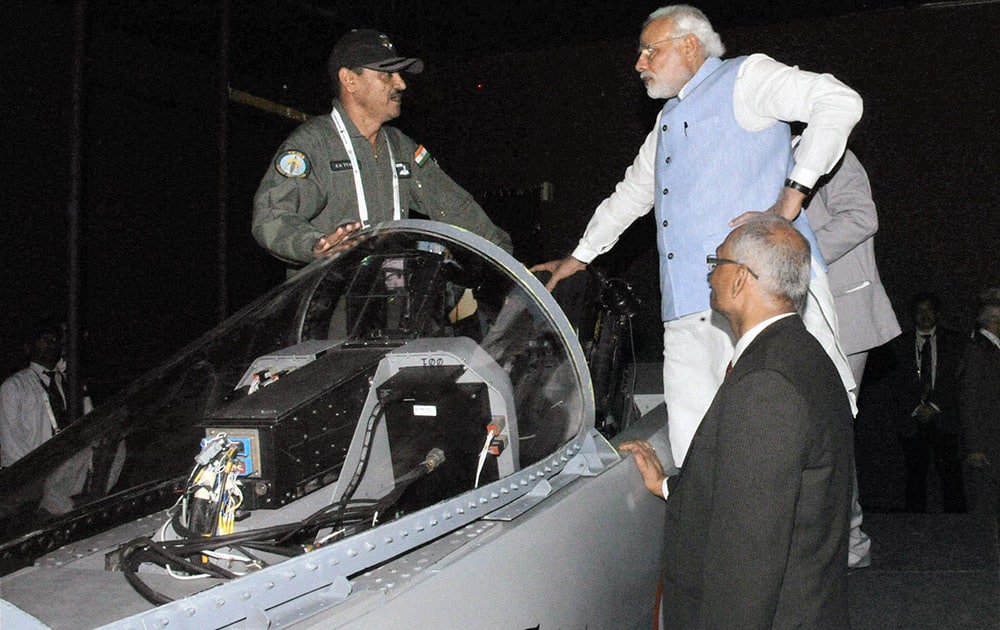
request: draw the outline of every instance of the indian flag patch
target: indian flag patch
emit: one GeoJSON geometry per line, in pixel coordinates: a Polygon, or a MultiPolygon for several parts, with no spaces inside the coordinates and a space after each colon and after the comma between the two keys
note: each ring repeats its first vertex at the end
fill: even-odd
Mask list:
{"type": "Polygon", "coordinates": [[[414,161],[418,166],[423,167],[431,157],[429,152],[423,145],[419,145],[416,150],[414,154],[414,161]]]}

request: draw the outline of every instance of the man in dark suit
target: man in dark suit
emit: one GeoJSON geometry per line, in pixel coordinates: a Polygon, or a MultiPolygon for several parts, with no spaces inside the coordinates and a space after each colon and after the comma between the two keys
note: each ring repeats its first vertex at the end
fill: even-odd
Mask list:
{"type": "Polygon", "coordinates": [[[959,370],[960,391],[959,400],[960,415],[965,433],[968,454],[966,461],[970,470],[970,490],[973,512],[996,519],[1000,516],[1000,298],[990,297],[980,305],[977,316],[978,330],[973,339],[968,345],[959,370]]]}
{"type": "Polygon", "coordinates": [[[902,447],[906,465],[905,510],[913,512],[927,512],[927,475],[931,454],[940,479],[944,512],[966,512],[966,505],[962,476],[960,452],[961,425],[957,412],[956,373],[965,343],[962,335],[937,324],[940,302],[932,293],[919,293],[913,300],[913,327],[892,342],[895,365],[889,383],[894,406],[894,428],[902,447]]]}
{"type": "Polygon", "coordinates": [[[734,229],[710,260],[711,307],[726,316],[737,338],[732,367],[696,432],[682,472],[668,482],[655,452],[647,442],[627,442],[620,449],[633,454],[647,488],[656,495],[667,496],[662,611],[668,628],[848,628],[846,565],[853,452],[851,407],[835,367],[818,342],[806,330],[797,312],[807,291],[810,273],[808,244],[785,220],[765,214],[734,229]]]}

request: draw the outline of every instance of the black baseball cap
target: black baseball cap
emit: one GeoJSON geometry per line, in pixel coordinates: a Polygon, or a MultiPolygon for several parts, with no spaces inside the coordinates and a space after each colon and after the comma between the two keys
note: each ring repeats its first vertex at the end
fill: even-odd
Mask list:
{"type": "Polygon", "coordinates": [[[423,61],[417,58],[410,58],[399,56],[392,42],[386,34],[371,29],[356,29],[343,36],[335,45],[330,55],[328,65],[329,73],[335,81],[340,68],[345,67],[352,69],[362,67],[390,73],[404,71],[411,73],[421,73],[424,67],[423,61]]]}

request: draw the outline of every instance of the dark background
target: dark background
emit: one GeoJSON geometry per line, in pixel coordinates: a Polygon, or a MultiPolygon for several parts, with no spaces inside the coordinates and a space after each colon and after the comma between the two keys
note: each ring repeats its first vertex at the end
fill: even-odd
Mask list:
{"type": "MultiPolygon", "coordinates": [[[[649,100],[633,69],[639,25],[657,3],[557,2],[179,2],[87,2],[83,70],[81,326],[86,332],[81,370],[90,383],[112,387],[126,382],[190,341],[282,279],[282,266],[257,247],[249,233],[252,195],[276,148],[297,123],[220,97],[221,84],[315,115],[330,109],[325,57],[336,40],[352,27],[377,27],[390,33],[401,53],[424,57],[428,70],[412,79],[398,126],[423,145],[513,236],[525,263],[563,256],[573,247],[597,203],[612,191],[648,130],[660,104],[649,100]],[[543,182],[551,184],[551,199],[538,201],[543,182]]],[[[935,289],[945,301],[945,322],[967,330],[975,292],[1000,283],[998,151],[997,43],[1000,3],[987,1],[920,4],[892,2],[711,2],[700,3],[721,33],[731,56],[759,51],[808,70],[830,72],[860,91],[866,112],[850,143],[869,171],[882,222],[877,244],[883,280],[904,322],[907,299],[918,289],[935,289]]],[[[3,375],[19,366],[18,340],[25,326],[41,313],[65,314],[67,299],[67,219],[71,189],[70,166],[74,3],[7,2],[1,10],[4,83],[0,96],[5,145],[0,248],[5,263],[0,288],[0,345],[3,375]]],[[[652,222],[640,220],[601,264],[629,278],[646,305],[636,330],[639,358],[656,361],[661,346],[652,222]]]]}

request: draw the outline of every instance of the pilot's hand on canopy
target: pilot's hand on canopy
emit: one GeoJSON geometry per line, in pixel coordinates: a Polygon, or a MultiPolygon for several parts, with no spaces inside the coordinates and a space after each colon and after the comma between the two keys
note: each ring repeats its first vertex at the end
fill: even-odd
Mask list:
{"type": "Polygon", "coordinates": [[[314,244],[312,248],[312,256],[317,259],[330,256],[335,253],[349,249],[351,245],[348,242],[350,235],[362,227],[360,221],[339,226],[336,230],[318,239],[314,244]]]}
{"type": "Polygon", "coordinates": [[[627,441],[619,444],[618,451],[632,454],[647,489],[656,496],[663,497],[663,481],[667,477],[663,470],[661,463],[652,445],[646,441],[627,441]]]}
{"type": "Polygon", "coordinates": [[[530,272],[547,271],[552,274],[545,288],[551,292],[561,280],[573,274],[586,268],[586,264],[571,256],[567,256],[566,258],[538,264],[530,268],[530,272]]]}

